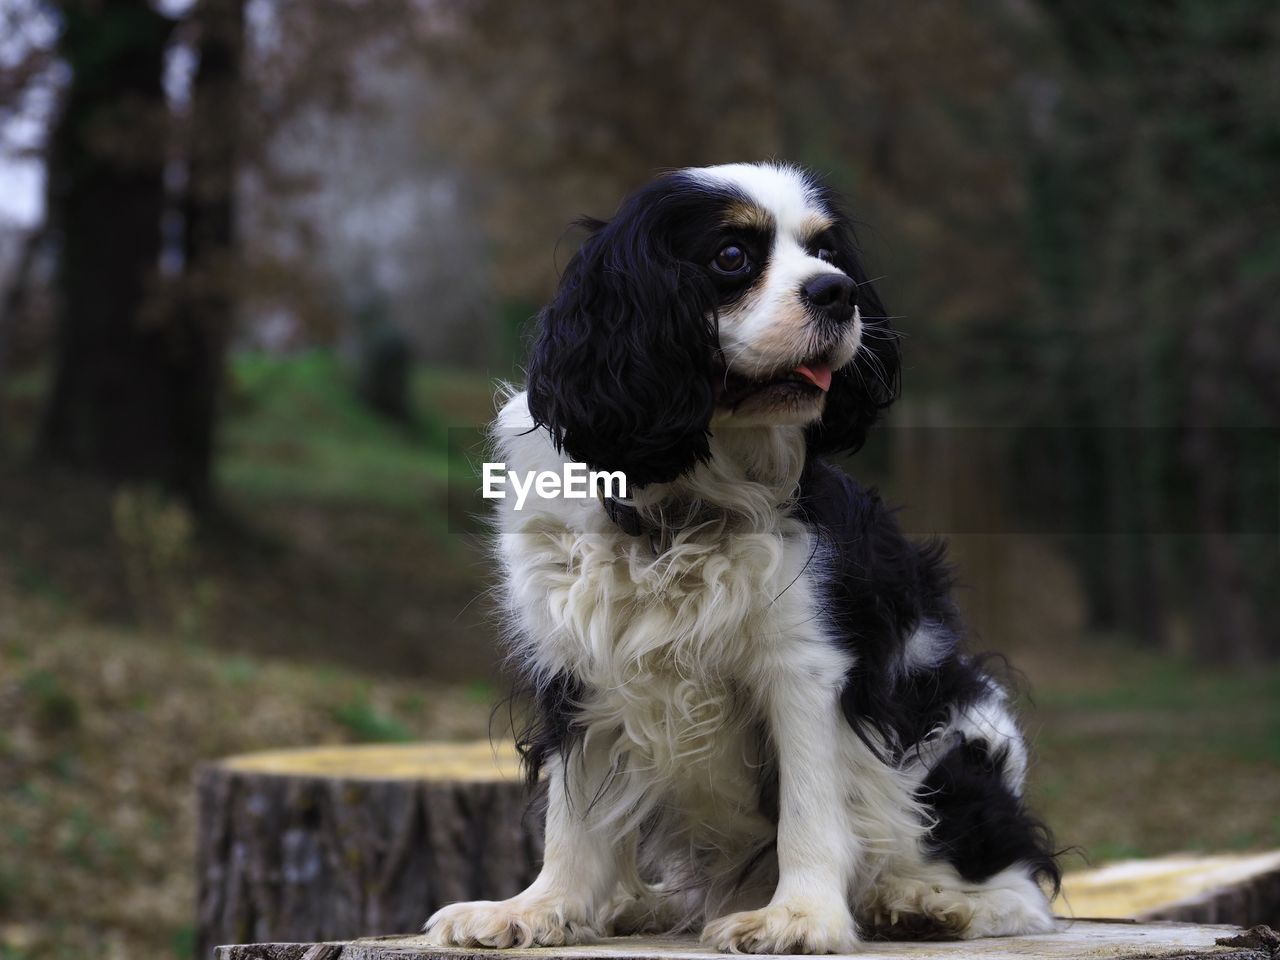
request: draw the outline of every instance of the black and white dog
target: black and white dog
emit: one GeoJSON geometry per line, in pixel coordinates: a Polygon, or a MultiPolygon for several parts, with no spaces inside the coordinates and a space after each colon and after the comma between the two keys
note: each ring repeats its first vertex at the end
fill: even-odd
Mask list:
{"type": "Polygon", "coordinates": [[[561,471],[565,458],[629,477],[630,499],[543,499],[500,511],[497,538],[516,662],[534,689],[539,719],[519,744],[534,777],[545,768],[549,784],[544,867],[533,885],[508,901],[458,903],[437,911],[425,928],[435,943],[472,946],[561,945],[615,932],[698,928],[713,949],[767,953],[851,951],[863,932],[964,938],[1049,931],[1054,926],[1046,890],[1060,879],[1049,835],[1021,800],[1027,753],[1003,689],[965,652],[942,547],[909,542],[878,497],[820,459],[823,454],[856,449],[898,389],[898,350],[884,310],[859,260],[849,221],[827,189],[795,166],[760,164],[687,169],[660,177],[628,198],[612,221],[587,223],[592,233],[569,265],[533,348],[526,391],[510,394],[497,420],[497,447],[510,469],[561,471]]]}

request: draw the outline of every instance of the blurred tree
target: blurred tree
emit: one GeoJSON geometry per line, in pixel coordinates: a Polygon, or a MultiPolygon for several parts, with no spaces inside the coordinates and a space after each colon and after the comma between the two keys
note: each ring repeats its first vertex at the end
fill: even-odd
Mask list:
{"type": "Polygon", "coordinates": [[[1121,5],[1041,0],[1049,38],[1060,52],[1062,105],[1054,128],[1033,156],[1032,187],[1046,323],[1031,373],[1044,386],[1036,393],[1080,429],[1063,432],[1057,489],[1078,528],[1133,532],[1128,536],[1080,540],[1082,567],[1090,575],[1097,616],[1160,645],[1172,642],[1167,610],[1194,616],[1194,650],[1205,659],[1244,663],[1280,653],[1280,638],[1263,633],[1258,612],[1274,609],[1275,533],[1276,382],[1280,382],[1274,305],[1280,292],[1280,230],[1273,176],[1280,162],[1280,86],[1274,81],[1280,14],[1272,4],[1247,0],[1175,0],[1121,5]],[[1161,531],[1194,531],[1194,538],[1156,536],[1161,531]]]}
{"type": "Polygon", "coordinates": [[[183,238],[184,274],[176,311],[169,321],[174,329],[175,362],[182,367],[181,381],[174,393],[176,489],[197,505],[208,504],[213,466],[215,425],[226,347],[234,323],[238,277],[233,251],[241,114],[241,75],[245,27],[245,0],[202,0],[195,13],[198,64],[192,91],[183,238]]]}
{"type": "MultiPolygon", "coordinates": [[[[9,283],[0,296],[0,387],[3,387],[8,370],[10,349],[10,337],[15,333],[19,320],[27,315],[35,289],[38,263],[47,253],[47,232],[42,225],[29,230],[19,243],[19,248],[10,271],[9,283]]],[[[3,403],[0,403],[0,454],[5,453],[6,441],[3,403]]]]}
{"type": "Polygon", "coordinates": [[[617,0],[532,5],[514,0],[448,0],[435,6],[422,46],[433,77],[446,91],[434,120],[442,135],[480,176],[501,296],[508,299],[543,302],[555,277],[551,243],[576,214],[609,215],[625,193],[660,170],[678,166],[759,158],[783,152],[781,98],[784,5],[774,0],[732,6],[708,5],[691,15],[687,6],[671,0],[641,5],[617,0]]]}
{"type": "MultiPolygon", "coordinates": [[[[1016,90],[1017,62],[1008,52],[997,15],[956,4],[903,5],[881,0],[852,4],[829,0],[759,0],[693,9],[672,0],[643,5],[577,0],[539,7],[511,0],[450,0],[433,5],[433,28],[423,39],[431,74],[447,92],[433,120],[480,178],[497,259],[498,286],[507,301],[543,302],[556,278],[550,246],[575,214],[609,215],[625,193],[661,170],[685,165],[781,158],[809,164],[849,195],[854,211],[875,233],[874,248],[891,251],[896,273],[886,281],[895,311],[908,314],[914,331],[957,332],[976,317],[1016,317],[1029,296],[1028,265],[1015,228],[1025,208],[1017,154],[1010,151],[1021,106],[1016,90]],[[818,41],[842,55],[814,55],[818,41]]],[[[938,377],[937,367],[956,366],[944,348],[915,358],[913,396],[922,397],[921,379],[938,377]]]]}
{"type": "Polygon", "coordinates": [[[389,321],[386,296],[371,292],[351,307],[356,326],[355,337],[358,394],[370,408],[393,422],[407,425],[414,419],[410,395],[412,367],[412,350],[403,332],[389,321]]]}
{"type": "Polygon", "coordinates": [[[1248,213],[1275,209],[1267,170],[1277,163],[1276,10],[1256,0],[1171,0],[1121,5],[1056,2],[992,7],[760,0],[692,13],[680,5],[568,2],[549,9],[506,0],[435,4],[438,29],[428,37],[434,71],[453,94],[436,119],[484,181],[504,297],[538,301],[555,281],[544,247],[574,212],[607,215],[626,190],[663,167],[780,155],[810,163],[852,193],[857,213],[874,224],[877,248],[890,250],[896,275],[882,281],[908,332],[926,335],[930,349],[911,354],[909,408],[935,392],[945,398],[943,423],[1021,424],[1047,462],[1037,485],[1011,480],[1010,489],[1034,489],[1025,506],[1059,530],[1075,530],[1080,571],[1091,585],[1096,621],[1168,647],[1190,613],[1203,656],[1247,661],[1267,648],[1253,613],[1275,562],[1273,540],[1238,534],[1275,525],[1249,503],[1274,503],[1274,438],[1247,427],[1275,424],[1280,340],[1268,302],[1278,278],[1274,219],[1248,213]],[[813,56],[814,38],[848,56],[813,56]]]}
{"type": "MultiPolygon", "coordinates": [[[[340,342],[357,365],[375,355],[360,343],[366,331],[358,306],[373,297],[383,299],[388,334],[405,340],[408,359],[491,370],[497,344],[497,315],[488,242],[475,198],[479,181],[468,168],[472,161],[437,117],[460,107],[433,74],[434,61],[422,56],[424,39],[440,29],[431,8],[408,0],[283,0],[255,7],[245,64],[240,241],[247,269],[242,276],[246,341],[272,346],[340,342]],[[277,319],[271,325],[254,323],[266,315],[277,319]]],[[[376,373],[360,368],[356,380],[376,373]]]]}
{"type": "Polygon", "coordinates": [[[67,0],[59,5],[61,28],[58,51],[69,69],[70,81],[48,148],[48,218],[57,245],[59,305],[54,378],[42,431],[41,451],[48,459],[120,481],[158,483],[200,511],[210,506],[214,426],[223,352],[234,308],[231,250],[239,118],[238,90],[244,19],[244,0],[203,0],[193,12],[199,62],[192,92],[189,144],[177,144],[162,82],[165,55],[174,24],[143,0],[67,0]],[[185,193],[181,199],[184,276],[175,289],[162,289],[159,269],[166,198],[165,165],[172,155],[186,158],[185,193]]]}
{"type": "MultiPolygon", "coordinates": [[[[22,124],[13,121],[41,112],[32,108],[31,100],[46,92],[52,71],[53,53],[48,35],[52,18],[33,0],[11,0],[0,6],[0,35],[3,39],[3,53],[0,57],[0,162],[26,158],[33,148],[30,143],[14,144],[11,131],[22,124]]],[[[39,262],[47,246],[45,232],[40,224],[19,230],[6,229],[11,225],[0,223],[0,389],[5,385],[18,319],[27,315],[39,262]]],[[[6,436],[3,404],[0,404],[0,453],[4,453],[6,436]]]]}
{"type": "MultiPolygon", "coordinates": [[[[1015,424],[1041,447],[1041,474],[992,468],[988,505],[1027,489],[1026,506],[1061,529],[1126,535],[1075,538],[1079,570],[1090,585],[1096,621],[1168,647],[1191,617],[1202,655],[1248,661],[1275,649],[1260,624],[1279,602],[1266,588],[1277,567],[1273,538],[1240,535],[1275,526],[1257,504],[1274,502],[1274,425],[1280,415],[1280,329],[1271,306],[1280,290],[1280,242],[1272,183],[1280,149],[1277,12],[1260,0],[1154,0],[1117,6],[1094,0],[974,5],[825,0],[745,0],[732,6],[581,0],[539,6],[513,0],[281,0],[247,6],[243,0],[196,0],[168,42],[168,25],[139,0],[65,0],[61,54],[71,69],[65,109],[52,142],[51,223],[62,253],[62,339],[44,446],[56,458],[119,476],[157,478],[197,503],[206,502],[220,366],[238,302],[245,317],[285,317],[300,334],[258,331],[260,343],[326,342],[358,325],[350,306],[370,289],[387,298],[387,322],[423,357],[482,366],[494,355],[485,322],[524,320],[555,284],[554,241],[574,214],[608,215],[626,191],[664,167],[780,156],[812,165],[851,196],[874,258],[894,265],[882,285],[912,344],[901,422],[1015,424]],[[181,213],[181,255],[163,284],[155,279],[164,160],[173,161],[169,215],[181,213]],[[158,88],[164,44],[194,53],[188,102],[167,114],[158,88]]],[[[0,73],[0,118],[22,78],[39,64],[0,73]]]]}
{"type": "Polygon", "coordinates": [[[142,0],[67,0],[59,5],[62,27],[57,49],[70,71],[69,85],[48,146],[48,219],[58,247],[57,283],[59,294],[56,370],[43,430],[42,450],[50,459],[127,480],[157,480],[177,486],[183,472],[176,450],[173,392],[182,385],[183,371],[175,365],[169,329],[154,300],[161,241],[160,224],[165,202],[164,170],[168,127],[162,80],[164,54],[173,23],[142,0]]]}

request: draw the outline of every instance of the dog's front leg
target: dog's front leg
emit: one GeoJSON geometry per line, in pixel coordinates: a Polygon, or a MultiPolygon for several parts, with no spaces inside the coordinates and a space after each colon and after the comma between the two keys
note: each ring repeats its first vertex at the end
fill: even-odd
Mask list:
{"type": "Polygon", "coordinates": [[[565,945],[589,941],[602,933],[609,900],[618,882],[617,850],[621,845],[604,830],[591,828],[591,801],[609,769],[600,767],[602,750],[587,748],[574,754],[567,764],[554,756],[548,763],[548,801],[543,868],[530,887],[508,900],[464,902],[444,907],[431,916],[423,929],[430,941],[442,945],[497,948],[565,945]]]}
{"type": "Polygon", "coordinates": [[[838,686],[834,681],[816,679],[813,673],[785,667],[775,675],[768,692],[767,714],[779,764],[780,786],[777,843],[779,882],[770,903],[761,909],[731,914],[709,923],[704,929],[702,941],[721,951],[776,954],[848,952],[856,948],[858,937],[848,901],[849,886],[858,858],[858,839],[850,831],[847,786],[841,772],[840,741],[844,719],[838,703],[838,686]]]}

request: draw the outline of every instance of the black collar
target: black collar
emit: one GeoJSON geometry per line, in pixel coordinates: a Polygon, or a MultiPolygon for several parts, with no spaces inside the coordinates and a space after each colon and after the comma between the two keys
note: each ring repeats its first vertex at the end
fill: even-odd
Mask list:
{"type": "Polygon", "coordinates": [[[611,521],[615,523],[625,534],[632,536],[653,535],[654,531],[645,522],[636,508],[613,497],[601,497],[602,504],[611,521]]]}
{"type": "Polygon", "coordinates": [[[615,498],[601,496],[602,505],[607,515],[614,524],[626,534],[633,537],[646,537],[655,556],[661,556],[670,545],[671,531],[647,522],[636,508],[615,498]]]}

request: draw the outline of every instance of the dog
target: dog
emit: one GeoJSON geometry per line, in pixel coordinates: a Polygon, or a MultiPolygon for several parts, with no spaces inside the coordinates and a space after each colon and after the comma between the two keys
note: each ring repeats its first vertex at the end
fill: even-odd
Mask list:
{"type": "Polygon", "coordinates": [[[500,504],[495,535],[513,662],[530,687],[536,717],[517,742],[530,776],[547,780],[544,866],[533,884],[511,899],[454,904],[435,912],[424,928],[433,943],[471,947],[558,946],[628,932],[694,930],[714,950],[771,954],[851,952],[865,936],[969,938],[1049,932],[1060,873],[1049,831],[1023,805],[1027,753],[1006,692],[987,660],[967,655],[943,545],[907,540],[889,508],[822,457],[856,450],[899,389],[899,348],[840,201],[818,179],[794,165],[760,163],[683,169],[660,176],[625,200],[613,219],[580,221],[590,231],[541,317],[523,392],[510,391],[495,422],[494,441],[504,461],[525,470],[559,470],[569,460],[627,475],[629,496],[500,504]]]}

